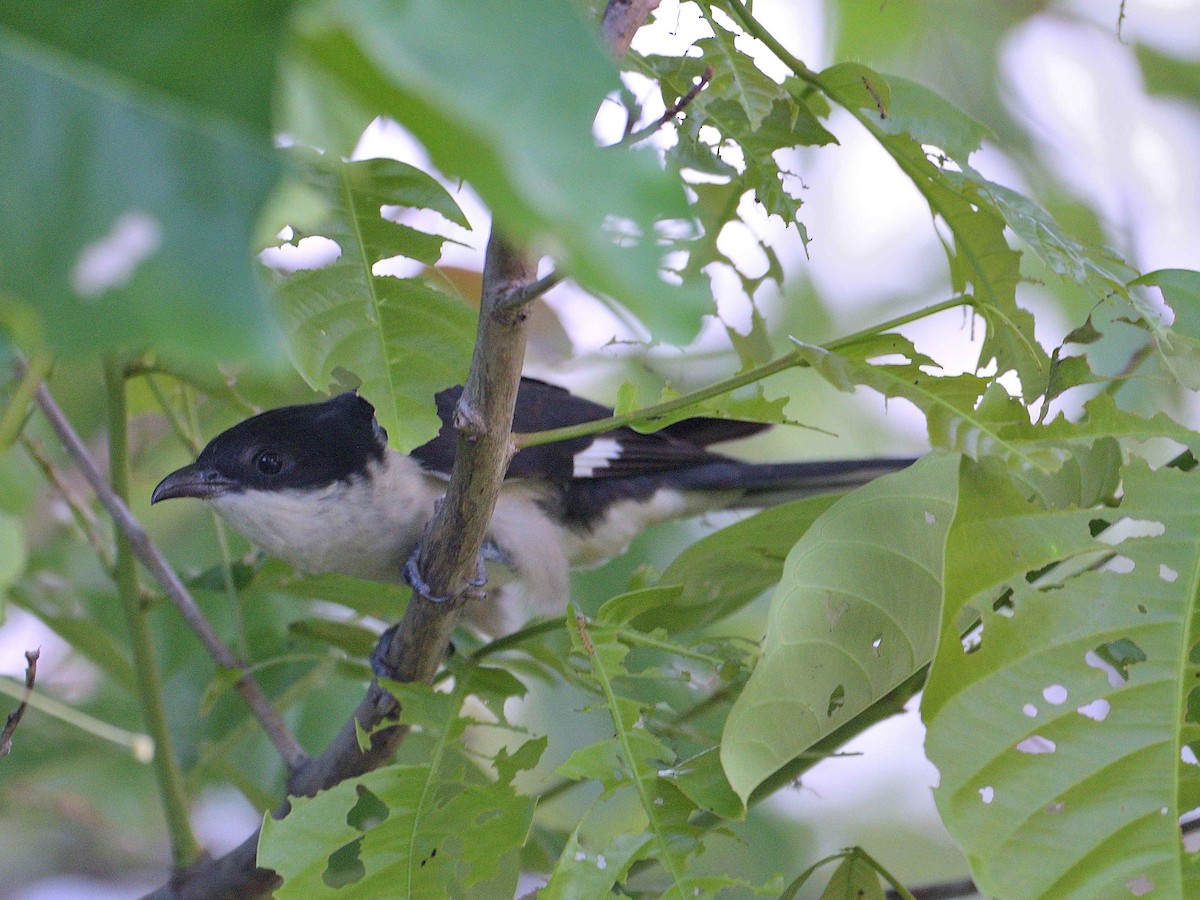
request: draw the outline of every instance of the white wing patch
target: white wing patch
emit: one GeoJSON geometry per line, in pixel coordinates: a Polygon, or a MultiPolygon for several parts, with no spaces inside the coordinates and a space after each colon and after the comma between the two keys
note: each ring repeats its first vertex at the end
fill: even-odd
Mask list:
{"type": "Polygon", "coordinates": [[[573,466],[573,478],[588,478],[593,476],[596,471],[607,467],[621,456],[622,450],[620,442],[614,438],[601,437],[592,442],[589,446],[574,457],[573,466]]]}

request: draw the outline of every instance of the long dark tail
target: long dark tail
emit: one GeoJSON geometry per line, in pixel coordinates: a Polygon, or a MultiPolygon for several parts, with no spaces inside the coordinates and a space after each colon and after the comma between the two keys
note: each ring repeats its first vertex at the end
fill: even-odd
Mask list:
{"type": "Polygon", "coordinates": [[[879,476],[902,470],[915,462],[916,458],[876,458],[872,459],[759,464],[730,460],[711,463],[680,474],[675,484],[684,489],[707,490],[740,489],[744,492],[741,499],[735,502],[735,506],[762,507],[814,495],[846,491],[867,483],[879,476]]]}

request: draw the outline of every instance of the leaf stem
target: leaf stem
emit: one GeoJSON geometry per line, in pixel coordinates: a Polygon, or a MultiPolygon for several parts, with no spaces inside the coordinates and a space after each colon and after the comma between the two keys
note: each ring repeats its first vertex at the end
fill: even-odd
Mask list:
{"type": "Polygon", "coordinates": [[[664,896],[673,894],[681,898],[685,896],[683,887],[686,882],[686,873],[680,869],[678,858],[667,841],[664,827],[659,823],[657,809],[638,766],[638,757],[631,743],[629,732],[624,723],[621,708],[601,656],[597,653],[586,624],[586,619],[578,607],[572,605],[574,610],[574,623],[596,679],[602,689],[625,764],[629,778],[637,792],[655,840],[659,847],[658,861],[669,873],[672,881],[671,888],[664,896]]]}
{"type": "MultiPolygon", "coordinates": [[[[677,411],[754,383],[791,368],[804,368],[810,364],[796,351],[791,351],[781,357],[675,399],[627,413],[576,425],[536,432],[513,435],[513,442],[518,450],[550,443],[603,433],[636,423],[652,422],[677,411]]],[[[832,351],[839,351],[880,334],[949,309],[973,305],[973,298],[965,295],[957,295],[949,299],[853,333],[828,344],[825,349],[832,351]]]]}
{"type": "Polygon", "coordinates": [[[54,359],[48,352],[39,352],[32,355],[0,420],[0,454],[4,453],[17,439],[23,429],[29,413],[30,405],[38,387],[49,373],[54,359]]]}
{"type": "MultiPolygon", "coordinates": [[[[118,529],[116,533],[116,554],[115,575],[117,591],[124,608],[133,656],[135,679],[146,726],[156,745],[154,764],[175,867],[180,872],[197,860],[201,848],[190,826],[188,797],[168,726],[160,671],[155,655],[147,613],[140,601],[135,558],[128,536],[118,529]]],[[[105,362],[109,431],[111,488],[123,502],[128,498],[128,465],[127,402],[123,366],[119,359],[111,358],[105,362]]]]}

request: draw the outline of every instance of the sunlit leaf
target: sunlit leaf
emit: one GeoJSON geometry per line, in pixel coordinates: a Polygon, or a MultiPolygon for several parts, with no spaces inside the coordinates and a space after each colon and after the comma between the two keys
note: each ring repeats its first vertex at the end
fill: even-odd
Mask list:
{"type": "Polygon", "coordinates": [[[1089,510],[1039,509],[992,473],[965,467],[959,510],[947,547],[947,603],[938,653],[921,708],[928,728],[926,750],[941,772],[935,795],[945,823],[965,849],[981,892],[997,896],[1190,896],[1200,890],[1200,872],[1180,841],[1178,816],[1200,804],[1200,779],[1185,747],[1200,747],[1200,726],[1186,698],[1197,677],[1195,585],[1200,566],[1200,484],[1195,475],[1133,463],[1123,474],[1124,495],[1115,514],[1137,525],[1131,536],[1106,550],[1114,565],[1050,570],[1031,583],[1030,570],[1092,545],[1089,510]],[[963,619],[981,616],[983,630],[965,645],[958,640],[963,619]],[[980,556],[982,539],[989,543],[988,555],[980,556]]]}
{"type": "Polygon", "coordinates": [[[942,600],[942,557],[955,506],[958,456],[933,453],[901,473],[884,476],[838,501],[809,528],[787,558],[783,578],[773,596],[761,658],[725,722],[720,758],[731,785],[744,802],[759,783],[903,681],[932,658],[942,600]]]}
{"type": "Polygon", "coordinates": [[[336,243],[336,258],[318,267],[274,275],[272,302],[284,326],[293,363],[314,389],[331,392],[340,370],[362,379],[360,391],[373,404],[392,445],[406,451],[432,437],[439,426],[432,395],[465,379],[474,337],[474,311],[420,275],[405,277],[375,274],[377,264],[397,256],[429,266],[438,260],[444,238],[383,218],[384,206],[431,210],[460,225],[466,222],[456,204],[433,178],[406,164],[384,158],[348,162],[305,152],[296,156],[303,183],[318,203],[316,215],[309,211],[306,221],[287,222],[296,244],[313,234],[336,243]]]}

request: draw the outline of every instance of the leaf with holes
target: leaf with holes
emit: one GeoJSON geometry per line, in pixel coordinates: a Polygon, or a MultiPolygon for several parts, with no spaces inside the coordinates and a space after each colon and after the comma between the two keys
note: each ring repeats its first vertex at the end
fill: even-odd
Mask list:
{"type": "Polygon", "coordinates": [[[1200,805],[1200,768],[1191,763],[1200,744],[1200,718],[1189,696],[1200,672],[1196,585],[1200,577],[1200,477],[1135,461],[1122,474],[1123,493],[1118,509],[1050,508],[995,467],[963,466],[958,514],[947,542],[947,598],[938,653],[922,701],[927,753],[941,772],[935,798],[947,827],[965,849],[981,893],[1007,897],[1200,897],[1200,869],[1181,844],[1178,816],[1200,805]],[[1093,541],[1094,518],[1120,519],[1093,541]],[[961,629],[978,617],[982,627],[961,642],[961,629]]]}
{"type": "Polygon", "coordinates": [[[852,355],[836,353],[794,340],[798,354],[835,387],[848,391],[859,385],[870,386],[889,398],[899,397],[910,401],[926,416],[929,438],[933,446],[956,450],[976,458],[984,454],[994,454],[1022,465],[1048,470],[1055,468],[1060,461],[1025,443],[1009,439],[1008,429],[1030,421],[1023,405],[1009,397],[999,385],[974,375],[937,376],[926,371],[934,362],[917,352],[905,338],[888,335],[892,353],[906,355],[910,361],[902,363],[870,363],[859,353],[852,355]]]}
{"type": "Polygon", "coordinates": [[[296,220],[277,223],[293,228],[293,242],[317,235],[336,244],[336,258],[320,267],[273,275],[272,303],[282,321],[293,363],[314,390],[331,390],[341,369],[362,379],[361,392],[373,404],[392,445],[406,452],[435,434],[439,425],[431,398],[439,390],[463,382],[474,340],[474,311],[421,276],[399,277],[375,274],[376,265],[389,258],[402,257],[426,267],[437,262],[445,238],[384,218],[383,207],[431,210],[457,225],[467,225],[464,216],[447,192],[433,178],[406,164],[384,158],[347,162],[308,152],[295,154],[308,205],[297,205],[296,220]]]}
{"type": "Polygon", "coordinates": [[[19,302],[40,312],[49,341],[72,355],[153,347],[204,359],[234,356],[257,360],[279,353],[278,340],[255,278],[251,253],[256,218],[280,171],[271,128],[275,61],[290,12],[290,2],[231,5],[217,0],[131,0],[125,3],[81,0],[70,5],[7,3],[0,6],[0,210],[0,284],[4,284],[6,306],[19,302]]]}
{"type": "Polygon", "coordinates": [[[961,166],[987,133],[985,128],[932,92],[902,78],[883,78],[866,70],[851,78],[842,64],[820,74],[829,86],[830,96],[847,107],[876,138],[925,198],[932,213],[944,222],[954,240],[946,248],[954,291],[970,293],[989,326],[979,359],[981,368],[994,358],[1001,373],[1012,369],[1018,373],[1026,399],[1031,401],[1046,391],[1050,369],[1048,354],[1035,340],[1032,316],[1016,304],[1020,254],[1009,247],[1004,232],[1006,222],[993,199],[982,190],[929,157],[927,143],[956,156],[961,166]],[[886,100],[887,118],[881,120],[868,108],[874,95],[886,100]],[[828,81],[834,73],[840,75],[836,84],[828,81]],[[889,86],[886,99],[879,84],[889,86]]]}
{"type": "Polygon", "coordinates": [[[378,114],[394,118],[420,140],[441,172],[470,181],[510,239],[551,252],[561,268],[588,289],[626,305],[645,320],[652,334],[681,343],[694,337],[713,301],[698,290],[668,284],[661,275],[662,251],[655,241],[660,222],[687,219],[685,196],[676,176],[664,172],[653,153],[640,149],[606,149],[596,145],[592,123],[606,96],[621,89],[619,75],[592,28],[571,5],[548,0],[523,0],[518,16],[506,0],[413,0],[400,4],[384,0],[348,0],[325,6],[302,21],[293,51],[330,98],[330,124],[308,117],[309,141],[322,147],[351,109],[363,128],[378,114]]]}
{"type": "Polygon", "coordinates": [[[326,896],[333,886],[344,900],[363,900],[385,896],[420,897],[456,896],[485,898],[514,895],[520,865],[519,852],[532,822],[535,799],[517,794],[512,782],[517,773],[534,767],[546,746],[545,738],[529,740],[510,755],[501,748],[492,761],[494,777],[483,771],[461,737],[471,720],[458,715],[466,696],[473,693],[495,710],[503,708],[503,698],[524,691],[519,681],[502,671],[478,668],[460,673],[453,693],[441,693],[421,684],[390,685],[403,702],[403,721],[421,724],[421,733],[408,739],[420,743],[420,763],[393,765],[342,783],[311,798],[293,798],[290,815],[280,821],[266,815],[260,837],[258,862],[277,871],[285,881],[275,894],[280,898],[326,896]]]}
{"type": "Polygon", "coordinates": [[[903,472],[882,477],[838,501],[810,527],[788,556],[782,580],[772,599],[762,657],[725,723],[720,758],[731,785],[743,801],[767,777],[878,700],[932,658],[942,598],[942,554],[956,502],[958,456],[933,453],[903,472]]]}

